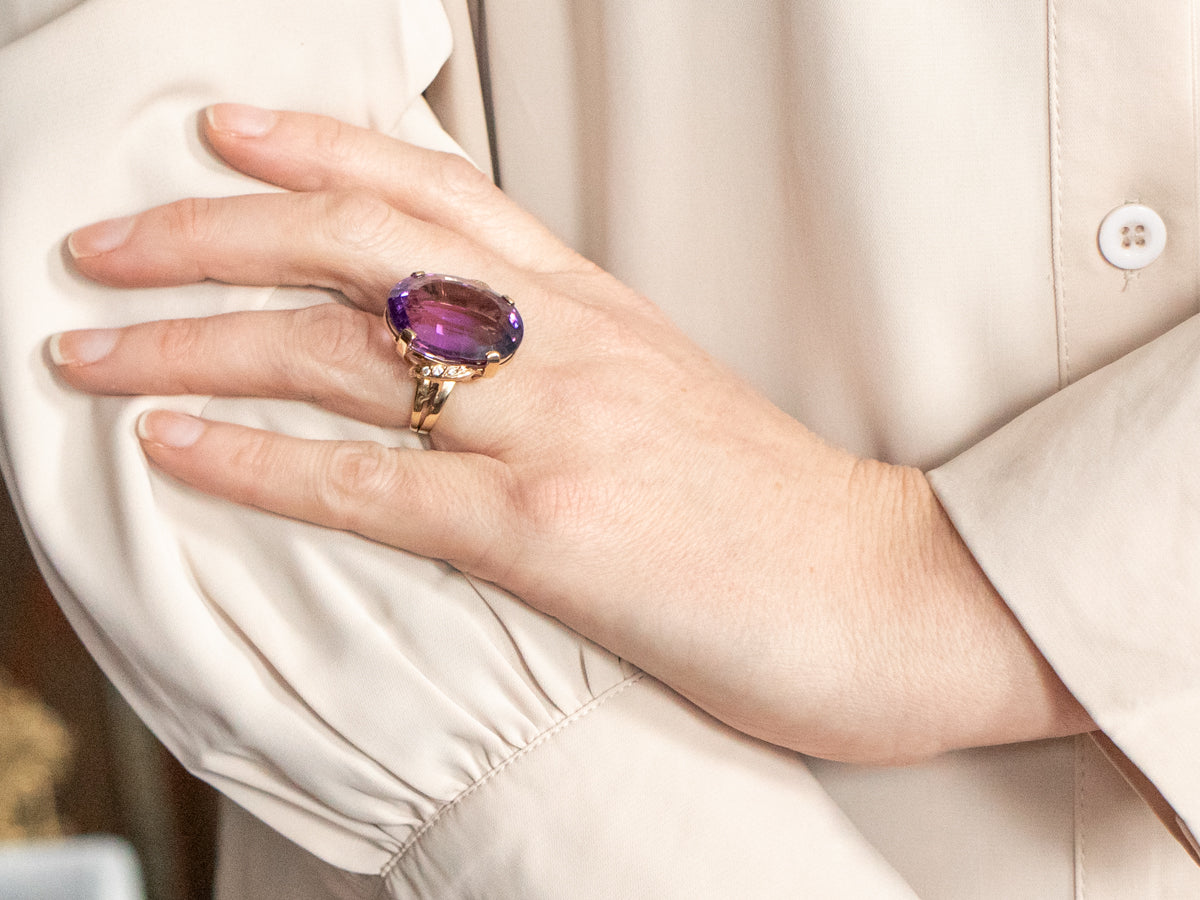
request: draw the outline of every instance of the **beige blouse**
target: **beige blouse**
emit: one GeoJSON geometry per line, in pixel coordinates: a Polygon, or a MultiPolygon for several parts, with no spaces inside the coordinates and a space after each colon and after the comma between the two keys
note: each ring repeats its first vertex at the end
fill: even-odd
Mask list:
{"type": "Polygon", "coordinates": [[[499,591],[431,561],[196,496],[149,471],[132,436],[137,413],[156,404],[309,436],[410,440],[291,402],[203,398],[85,398],[55,382],[42,357],[46,336],[66,328],[328,300],[321,292],[205,286],[122,293],[78,280],[62,262],[61,238],[79,224],[183,196],[262,190],[218,165],[195,138],[194,115],[204,104],[227,99],[325,112],[431,146],[453,147],[422,96],[456,42],[449,69],[427,95],[452,132],[482,165],[494,151],[501,183],[572,243],[662,304],[702,346],[732,361],[788,412],[852,451],[924,467],[974,553],[1061,677],[1182,821],[1200,824],[1200,628],[1200,481],[1189,452],[1200,438],[1195,19],[1192,3],[1103,4],[1095,0],[893,2],[746,0],[492,0],[478,34],[496,141],[489,148],[467,5],[460,0],[85,0],[0,0],[0,463],[50,584],[98,661],[172,751],[230,797],[218,894],[225,898],[412,897],[715,897],[1132,898],[1200,896],[1200,876],[1189,857],[1088,738],[962,751],[910,769],[876,770],[813,761],[732,733],[629,665],[499,591]]]}
{"type": "MultiPolygon", "coordinates": [[[[1200,727],[1193,699],[1200,678],[1200,567],[1196,481],[1187,451],[1197,440],[1197,231],[1196,21],[1193,3],[1123,5],[1059,0],[1047,3],[635,2],[486,3],[487,43],[502,184],[577,246],[667,308],[699,344],[732,361],[780,405],[826,437],[861,454],[931,468],[936,490],[985,569],[1058,672],[1106,731],[1186,816],[1200,814],[1200,786],[1192,762],[1200,727]],[[1150,221],[1134,204],[1156,212],[1167,241],[1157,259],[1135,244],[1120,269],[1106,258],[1099,231],[1106,218],[1144,241],[1150,221]]],[[[813,761],[809,766],[829,793],[923,897],[1197,896],[1200,880],[1183,850],[1170,844],[1089,739],[959,753],[910,770],[868,771],[813,761]]]]}

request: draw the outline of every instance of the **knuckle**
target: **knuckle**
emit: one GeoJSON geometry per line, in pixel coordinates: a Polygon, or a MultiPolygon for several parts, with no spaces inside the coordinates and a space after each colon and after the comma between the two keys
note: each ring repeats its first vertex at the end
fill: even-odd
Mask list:
{"type": "Polygon", "coordinates": [[[337,244],[354,253],[368,253],[381,249],[388,241],[395,222],[395,212],[387,202],[372,192],[365,190],[350,190],[327,195],[324,221],[331,237],[337,244]]]}
{"type": "Polygon", "coordinates": [[[313,135],[313,142],[318,156],[331,170],[338,171],[344,169],[353,160],[355,153],[354,148],[356,143],[350,126],[338,119],[321,117],[317,122],[313,135]]]}
{"type": "Polygon", "coordinates": [[[613,309],[590,306],[580,306],[573,311],[571,323],[572,333],[587,335],[588,348],[597,364],[602,365],[604,371],[612,375],[640,370],[657,371],[662,379],[673,379],[676,375],[676,365],[670,353],[664,352],[664,343],[659,339],[663,328],[658,321],[623,309],[613,309]]]}
{"type": "Polygon", "coordinates": [[[560,537],[575,524],[591,520],[594,502],[587,481],[572,473],[554,472],[521,479],[510,488],[510,507],[517,521],[523,522],[531,534],[540,538],[560,537]]]}
{"type": "Polygon", "coordinates": [[[613,315],[609,310],[593,307],[580,311],[589,340],[595,342],[596,346],[611,354],[618,354],[632,343],[632,330],[628,322],[613,315]]]}
{"type": "Polygon", "coordinates": [[[489,196],[495,188],[490,178],[473,164],[464,158],[455,154],[443,153],[435,167],[436,177],[434,188],[441,201],[460,208],[473,206],[489,196]]]}
{"type": "Polygon", "coordinates": [[[276,454],[271,435],[263,432],[249,432],[240,438],[238,445],[231,452],[228,461],[230,471],[238,473],[240,482],[243,486],[240,496],[233,498],[241,502],[256,503],[262,488],[272,476],[277,475],[276,454]]]}
{"type": "Polygon", "coordinates": [[[206,360],[201,333],[201,320],[189,319],[159,321],[156,326],[155,345],[156,352],[162,361],[178,371],[187,371],[192,368],[194,363],[202,363],[206,360]]]}
{"type": "Polygon", "coordinates": [[[330,452],[321,489],[321,501],[330,514],[335,527],[353,531],[357,529],[363,510],[375,506],[379,498],[393,496],[397,489],[397,472],[390,451],[380,445],[367,442],[336,444],[330,452]]]}
{"type": "Polygon", "coordinates": [[[215,201],[210,198],[193,197],[173,202],[164,208],[166,231],[172,237],[190,243],[205,243],[213,238],[215,227],[215,201]]]}
{"type": "Polygon", "coordinates": [[[611,309],[586,302],[571,302],[560,294],[550,297],[549,301],[562,319],[564,331],[573,335],[586,335],[588,346],[594,349],[594,353],[619,353],[630,339],[633,330],[628,318],[616,313],[611,309]]]}
{"type": "MultiPolygon", "coordinates": [[[[323,366],[339,370],[360,368],[371,347],[370,321],[363,314],[336,303],[325,303],[297,311],[297,327],[290,332],[301,346],[293,348],[295,352],[319,362],[323,366]]],[[[281,362],[285,367],[294,368],[295,357],[289,352],[281,362]]]]}

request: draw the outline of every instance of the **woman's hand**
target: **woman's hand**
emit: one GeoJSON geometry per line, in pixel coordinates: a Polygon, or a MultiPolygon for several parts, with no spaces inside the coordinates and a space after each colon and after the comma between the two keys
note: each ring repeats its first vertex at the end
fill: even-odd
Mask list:
{"type": "Polygon", "coordinates": [[[69,243],[79,271],[103,283],[128,287],[183,284],[208,279],[254,285],[317,285],[342,291],[357,308],[332,303],[298,311],[243,313],[57,336],[50,348],[64,378],[79,389],[102,393],[257,395],[309,400],[374,424],[407,427],[414,383],[380,314],[395,281],[417,269],[482,280],[515,299],[526,324],[525,344],[496,378],[458,387],[431,436],[434,453],[355,443],[313,442],[160,411],[145,415],[138,428],[146,453],[159,469],[204,491],[435,557],[507,589],[650,672],[734,727],[795,749],[839,759],[898,762],[953,748],[1072,733],[1093,727],[981,574],[918,471],[859,459],[825,444],[688,341],[653,305],[565,247],[461,159],[412,147],[323,117],[222,105],[209,111],[207,137],[228,164],[291,193],[184,201],[76,231],[69,243]]]}

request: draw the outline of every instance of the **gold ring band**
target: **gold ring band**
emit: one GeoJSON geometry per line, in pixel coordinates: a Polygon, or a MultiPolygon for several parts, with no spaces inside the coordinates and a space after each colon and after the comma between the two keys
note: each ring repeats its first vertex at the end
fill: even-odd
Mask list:
{"type": "Polygon", "coordinates": [[[419,434],[429,434],[436,423],[445,402],[457,382],[452,380],[441,380],[417,375],[410,424],[411,430],[419,434]]]}

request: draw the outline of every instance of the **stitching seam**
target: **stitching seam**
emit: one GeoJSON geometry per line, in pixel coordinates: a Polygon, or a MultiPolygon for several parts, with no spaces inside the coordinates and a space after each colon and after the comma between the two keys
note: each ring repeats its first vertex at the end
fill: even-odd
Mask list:
{"type": "Polygon", "coordinates": [[[1086,735],[1076,735],[1074,741],[1074,857],[1075,880],[1074,891],[1075,900],[1086,900],[1086,856],[1085,839],[1086,821],[1085,788],[1087,762],[1085,752],[1086,735]]]}
{"type": "Polygon", "coordinates": [[[1049,86],[1050,164],[1051,224],[1051,251],[1058,350],[1059,388],[1064,387],[1071,382],[1069,348],[1067,338],[1067,306],[1063,281],[1062,240],[1061,110],[1060,106],[1057,33],[1057,0],[1048,0],[1048,64],[1049,86]]]}
{"type": "MultiPolygon", "coordinates": [[[[1189,53],[1192,96],[1192,133],[1194,159],[1192,168],[1195,202],[1196,208],[1200,208],[1200,173],[1196,170],[1200,164],[1200,159],[1196,158],[1196,144],[1197,122],[1200,117],[1200,96],[1197,91],[1197,72],[1196,68],[1197,40],[1196,4],[1192,1],[1189,5],[1189,53]]],[[[1193,270],[1196,274],[1194,289],[1198,311],[1200,311],[1200,268],[1196,267],[1200,259],[1200,233],[1198,233],[1196,251],[1193,264],[1193,270]]]]}
{"type": "Polygon", "coordinates": [[[439,808],[400,848],[380,871],[380,876],[385,878],[398,866],[409,851],[445,816],[470,796],[514,763],[554,737],[573,723],[585,717],[605,703],[640,681],[645,673],[639,672],[609,689],[573,713],[540,734],[519,750],[499,763],[467,787],[451,800],[439,808]]]}

